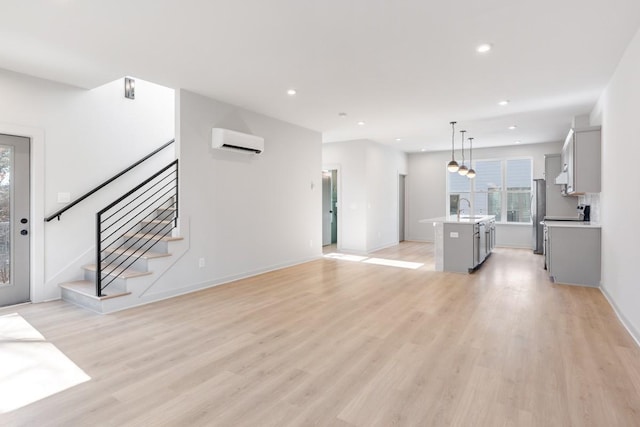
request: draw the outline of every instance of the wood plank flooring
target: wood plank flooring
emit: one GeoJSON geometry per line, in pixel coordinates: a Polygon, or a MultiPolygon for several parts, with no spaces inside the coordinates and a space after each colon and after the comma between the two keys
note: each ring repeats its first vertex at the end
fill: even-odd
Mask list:
{"type": "Polygon", "coordinates": [[[379,252],[374,257],[426,263],[416,270],[331,259],[323,259],[119,313],[99,316],[59,301],[0,310],[0,315],[17,311],[90,376],[92,380],[38,402],[0,416],[0,426],[602,426],[640,426],[640,350],[618,320],[599,290],[551,284],[542,267],[542,258],[526,250],[498,249],[474,275],[434,272],[432,245],[407,242],[379,252]]]}

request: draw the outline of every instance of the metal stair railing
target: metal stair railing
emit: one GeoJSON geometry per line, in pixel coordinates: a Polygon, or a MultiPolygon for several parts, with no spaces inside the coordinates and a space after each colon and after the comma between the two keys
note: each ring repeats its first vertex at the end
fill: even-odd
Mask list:
{"type": "Polygon", "coordinates": [[[129,268],[147,253],[162,239],[171,235],[173,228],[177,227],[178,213],[178,198],[179,194],[178,179],[179,165],[176,159],[107,206],[96,214],[96,295],[102,298],[104,289],[114,282],[122,272],[129,268]]]}

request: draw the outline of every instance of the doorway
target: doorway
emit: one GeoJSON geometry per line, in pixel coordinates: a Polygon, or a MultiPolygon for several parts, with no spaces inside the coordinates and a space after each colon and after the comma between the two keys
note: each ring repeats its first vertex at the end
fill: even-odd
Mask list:
{"type": "Polygon", "coordinates": [[[398,242],[403,242],[405,239],[405,192],[406,190],[405,185],[405,181],[406,175],[399,175],[398,186],[398,242]]]}
{"type": "Polygon", "coordinates": [[[337,245],[338,237],[338,214],[337,216],[338,201],[337,170],[323,170],[322,177],[322,224],[323,246],[333,245],[337,245]]]}
{"type": "Polygon", "coordinates": [[[30,138],[0,134],[0,306],[6,306],[30,301],[30,167],[30,138]]]}

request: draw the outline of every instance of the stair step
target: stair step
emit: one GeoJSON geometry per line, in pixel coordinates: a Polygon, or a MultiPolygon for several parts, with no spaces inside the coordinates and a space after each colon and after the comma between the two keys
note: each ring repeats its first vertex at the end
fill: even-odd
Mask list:
{"type": "Polygon", "coordinates": [[[163,236],[158,235],[157,237],[152,234],[140,233],[127,233],[122,236],[128,238],[132,238],[150,240],[160,241],[165,242],[178,241],[183,240],[183,237],[163,236]]]}
{"type": "MultiPolygon", "coordinates": [[[[144,272],[131,269],[127,269],[120,267],[114,269],[110,266],[106,267],[108,271],[108,275],[117,277],[121,279],[126,279],[148,275],[152,274],[152,272],[144,272]]],[[[83,267],[86,271],[97,272],[96,264],[91,264],[83,267]]],[[[106,273],[103,269],[103,274],[106,273]]]]}
{"type": "Polygon", "coordinates": [[[172,254],[168,253],[164,253],[149,251],[143,254],[144,250],[131,248],[129,249],[119,248],[111,249],[113,248],[108,248],[103,251],[109,254],[130,256],[147,260],[152,259],[171,256],[172,254]]]}
{"type": "Polygon", "coordinates": [[[63,283],[58,286],[69,290],[97,300],[104,300],[123,296],[131,294],[131,292],[120,292],[116,290],[111,291],[107,290],[103,296],[99,297],[96,296],[96,286],[93,282],[85,280],[76,281],[63,283]]]}
{"type": "Polygon", "coordinates": [[[141,223],[148,224],[154,224],[171,225],[173,222],[173,220],[163,220],[156,219],[152,220],[145,220],[141,221],[141,223]]]}

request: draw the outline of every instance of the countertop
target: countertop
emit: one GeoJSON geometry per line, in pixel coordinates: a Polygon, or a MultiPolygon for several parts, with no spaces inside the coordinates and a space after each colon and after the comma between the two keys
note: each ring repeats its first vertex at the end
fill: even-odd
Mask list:
{"type": "Polygon", "coordinates": [[[455,223],[474,224],[482,222],[489,220],[495,220],[495,215],[477,215],[472,217],[468,217],[462,216],[459,220],[456,215],[451,215],[449,216],[438,217],[436,218],[424,219],[417,221],[420,223],[455,223]]]}
{"type": "Polygon", "coordinates": [[[572,221],[552,221],[546,220],[542,222],[548,227],[555,227],[578,228],[601,228],[601,224],[594,223],[590,222],[572,221]]]}

